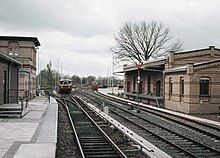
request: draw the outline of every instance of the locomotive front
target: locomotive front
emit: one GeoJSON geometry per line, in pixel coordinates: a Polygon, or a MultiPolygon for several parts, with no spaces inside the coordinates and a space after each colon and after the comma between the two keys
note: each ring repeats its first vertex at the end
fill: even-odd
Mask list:
{"type": "Polygon", "coordinates": [[[68,79],[61,79],[59,82],[59,93],[63,94],[67,94],[71,93],[72,87],[72,80],[68,79]]]}

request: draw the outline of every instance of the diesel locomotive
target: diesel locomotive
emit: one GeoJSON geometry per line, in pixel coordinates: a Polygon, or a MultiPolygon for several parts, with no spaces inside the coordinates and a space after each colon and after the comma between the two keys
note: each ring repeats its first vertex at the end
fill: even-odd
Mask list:
{"type": "Polygon", "coordinates": [[[98,83],[94,82],[91,84],[91,89],[94,91],[98,91],[98,83]]]}
{"type": "Polygon", "coordinates": [[[72,80],[68,79],[61,79],[59,82],[59,93],[63,94],[67,94],[71,93],[72,87],[72,80]]]}

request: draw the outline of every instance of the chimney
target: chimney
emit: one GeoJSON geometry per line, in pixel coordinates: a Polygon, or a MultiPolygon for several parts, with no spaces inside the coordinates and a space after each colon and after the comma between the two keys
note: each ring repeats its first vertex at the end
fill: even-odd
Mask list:
{"type": "Polygon", "coordinates": [[[169,51],[169,55],[168,62],[169,68],[171,68],[174,62],[174,51],[169,51]]]}
{"type": "Polygon", "coordinates": [[[193,74],[194,71],[193,66],[195,64],[191,63],[187,63],[187,74],[193,74]]]}
{"type": "Polygon", "coordinates": [[[215,46],[209,46],[211,57],[215,56],[215,46]]]}
{"type": "Polygon", "coordinates": [[[215,48],[215,46],[209,46],[209,48],[210,50],[214,50],[215,48]]]}

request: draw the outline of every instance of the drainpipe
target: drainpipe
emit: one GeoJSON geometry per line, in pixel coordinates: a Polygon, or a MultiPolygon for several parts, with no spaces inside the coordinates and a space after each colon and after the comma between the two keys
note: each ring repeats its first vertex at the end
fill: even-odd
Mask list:
{"type": "Polygon", "coordinates": [[[9,90],[10,92],[10,87],[11,81],[10,83],[11,79],[11,67],[14,62],[15,61],[12,61],[9,67],[8,72],[8,92],[7,101],[9,104],[9,97],[10,93],[9,90]]]}
{"type": "Polygon", "coordinates": [[[17,101],[19,104],[19,70],[21,67],[22,66],[18,66],[17,69],[18,69],[17,74],[17,101]]]}

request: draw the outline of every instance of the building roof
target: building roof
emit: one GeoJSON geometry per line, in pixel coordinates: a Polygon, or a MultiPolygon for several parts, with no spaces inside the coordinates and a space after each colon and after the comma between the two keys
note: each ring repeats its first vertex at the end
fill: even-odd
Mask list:
{"type": "Polygon", "coordinates": [[[38,45],[39,46],[40,46],[40,42],[39,42],[37,37],[30,37],[16,36],[0,36],[0,40],[11,40],[26,41],[33,41],[33,42],[37,48],[38,45]]]}
{"type": "Polygon", "coordinates": [[[20,62],[16,60],[1,52],[0,53],[0,58],[2,58],[9,61],[18,65],[22,65],[22,63],[20,63],[20,62]]]}
{"type": "MultiPolygon", "coordinates": [[[[182,65],[184,66],[179,66],[174,68],[170,68],[170,69],[164,71],[164,73],[180,72],[186,71],[187,65],[182,65]]],[[[213,63],[218,62],[220,61],[220,59],[215,59],[213,60],[203,62],[195,63],[194,62],[193,67],[195,67],[205,65],[213,63]]]]}
{"type": "MultiPolygon", "coordinates": [[[[155,68],[161,67],[160,66],[165,64],[167,60],[167,58],[165,57],[161,58],[153,59],[147,61],[143,63],[140,69],[155,68]]],[[[125,65],[122,72],[124,72],[136,70],[138,69],[136,65],[134,64],[130,65],[125,65]]]]}
{"type": "Polygon", "coordinates": [[[211,50],[212,49],[216,50],[220,50],[219,48],[215,48],[215,46],[210,46],[207,48],[203,48],[192,50],[187,50],[179,51],[175,52],[175,54],[188,53],[202,51],[211,50]]]}

